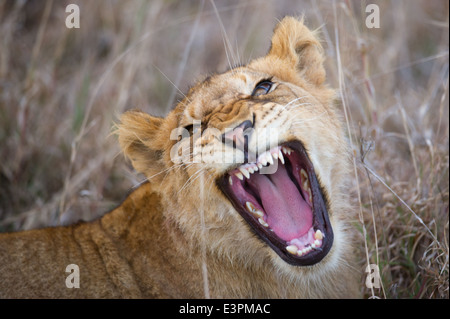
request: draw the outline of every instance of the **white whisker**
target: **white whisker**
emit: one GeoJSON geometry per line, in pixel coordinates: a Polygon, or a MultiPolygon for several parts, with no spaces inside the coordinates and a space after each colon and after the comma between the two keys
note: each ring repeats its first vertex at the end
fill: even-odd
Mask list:
{"type": "Polygon", "coordinates": [[[177,91],[183,95],[183,97],[187,99],[190,104],[191,102],[187,96],[180,90],[174,82],[172,82],[170,78],[159,68],[156,65],[152,64],[152,66],[158,70],[172,85],[177,91]]]}
{"type": "MultiPolygon", "coordinates": [[[[301,118],[297,120],[297,116],[299,116],[300,115],[295,116],[295,120],[293,122],[292,120],[292,125],[302,124],[303,123],[317,120],[325,114],[326,114],[326,111],[323,112],[314,117],[308,118],[301,118]]],[[[317,122],[320,123],[322,122],[317,122]]]]}
{"type": "Polygon", "coordinates": [[[206,169],[203,167],[199,169],[192,175],[191,175],[181,188],[177,193],[179,194],[181,192],[187,187],[192,183],[190,182],[192,178],[195,178],[193,177],[197,175],[201,176],[199,175],[206,169]]]}
{"type": "Polygon", "coordinates": [[[308,97],[306,96],[301,96],[303,97],[299,97],[289,102],[283,106],[283,110],[284,110],[290,105],[293,103],[298,101],[302,99],[308,97]]]}
{"type": "Polygon", "coordinates": [[[289,109],[291,110],[291,109],[301,106],[308,105],[312,105],[312,103],[306,102],[305,103],[301,103],[292,105],[289,109]]]}
{"type": "Polygon", "coordinates": [[[145,183],[149,181],[149,178],[144,178],[144,179],[131,187],[132,190],[136,189],[145,183]]]}
{"type": "Polygon", "coordinates": [[[210,0],[211,3],[214,9],[214,12],[218,20],[222,32],[222,36],[224,43],[225,51],[230,69],[233,73],[233,65],[237,65],[236,57],[235,56],[228,36],[226,32],[226,30],[221,19],[217,8],[215,4],[214,0],[210,0]],[[228,52],[230,53],[233,64],[231,62],[229,57],[228,52]]]}

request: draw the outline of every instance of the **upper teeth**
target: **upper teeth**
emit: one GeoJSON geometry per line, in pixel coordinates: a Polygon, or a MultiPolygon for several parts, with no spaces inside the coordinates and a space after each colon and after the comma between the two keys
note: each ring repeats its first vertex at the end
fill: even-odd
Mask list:
{"type": "MultiPolygon", "coordinates": [[[[268,164],[273,165],[275,161],[279,159],[284,166],[285,160],[283,154],[291,154],[292,150],[288,147],[284,146],[281,147],[279,146],[272,149],[261,154],[258,158],[256,162],[252,163],[248,163],[241,166],[234,172],[235,176],[242,180],[245,178],[249,179],[251,174],[252,174],[268,164]]],[[[230,179],[230,184],[232,183],[230,179]]]]}
{"type": "Polygon", "coordinates": [[[250,172],[247,168],[241,167],[240,166],[239,170],[247,179],[250,178],[250,172]]]}
{"type": "Polygon", "coordinates": [[[290,148],[283,146],[281,148],[284,153],[290,155],[292,151],[290,148]]]}
{"type": "Polygon", "coordinates": [[[280,149],[278,152],[278,157],[283,165],[285,164],[284,158],[280,149]]]}

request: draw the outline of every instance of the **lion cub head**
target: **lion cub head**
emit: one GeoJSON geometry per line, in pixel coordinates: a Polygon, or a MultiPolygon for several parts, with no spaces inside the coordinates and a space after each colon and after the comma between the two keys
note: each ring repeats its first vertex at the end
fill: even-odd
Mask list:
{"type": "Polygon", "coordinates": [[[203,242],[210,254],[225,257],[229,260],[240,260],[246,265],[261,265],[269,263],[291,272],[307,272],[310,266],[322,269],[336,266],[348,251],[345,219],[349,211],[346,180],[348,169],[347,147],[340,121],[333,107],[334,91],[326,87],[322,48],[314,33],[295,18],[286,17],[275,28],[268,54],[243,66],[234,68],[224,73],[210,76],[192,88],[181,102],[164,118],[157,118],[138,111],[129,111],[122,116],[119,128],[119,139],[122,149],[137,171],[144,173],[163,198],[164,213],[185,234],[189,242],[203,242]]]}

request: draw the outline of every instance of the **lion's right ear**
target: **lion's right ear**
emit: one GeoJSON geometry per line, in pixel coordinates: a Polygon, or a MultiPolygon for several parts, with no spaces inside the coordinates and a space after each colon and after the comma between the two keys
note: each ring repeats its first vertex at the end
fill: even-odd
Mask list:
{"type": "Polygon", "coordinates": [[[164,119],[151,116],[149,114],[139,111],[128,111],[121,116],[120,121],[117,128],[117,132],[120,146],[126,157],[130,159],[135,170],[144,174],[148,177],[152,176],[162,171],[165,167],[163,156],[164,142],[168,137],[164,135],[164,119]]]}
{"type": "MultiPolygon", "coordinates": [[[[305,79],[311,84],[319,86],[323,84],[326,76],[323,64],[325,58],[323,54],[323,49],[317,36],[317,32],[309,30],[303,23],[303,19],[299,19],[292,17],[286,17],[279,22],[274,31],[271,42],[271,47],[268,56],[272,57],[274,61],[282,61],[290,70],[295,70],[305,79]]],[[[271,65],[272,68],[276,69],[276,65],[271,65]]]]}

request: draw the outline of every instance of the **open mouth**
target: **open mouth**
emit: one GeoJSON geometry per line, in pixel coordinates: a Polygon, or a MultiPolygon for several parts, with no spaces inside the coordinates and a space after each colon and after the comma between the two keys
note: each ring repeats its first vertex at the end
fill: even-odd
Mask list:
{"type": "Polygon", "coordinates": [[[248,223],[258,236],[263,240],[284,260],[290,264],[300,266],[312,265],[322,260],[328,254],[333,242],[333,231],[329,220],[326,203],[312,165],[303,146],[299,141],[285,143],[259,155],[254,163],[246,163],[229,171],[217,181],[220,187],[236,209],[248,223]]]}

